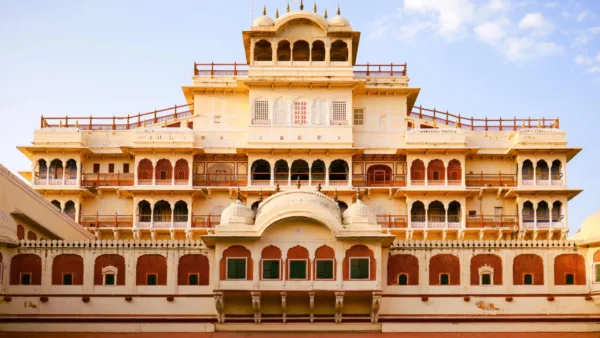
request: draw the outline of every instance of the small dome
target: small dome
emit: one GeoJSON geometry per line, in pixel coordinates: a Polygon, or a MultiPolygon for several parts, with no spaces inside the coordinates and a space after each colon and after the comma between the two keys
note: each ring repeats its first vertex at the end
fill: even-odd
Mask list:
{"type": "Polygon", "coordinates": [[[596,211],[596,212],[586,218],[581,227],[577,232],[577,233],[568,239],[574,240],[578,240],[587,242],[596,241],[600,242],[600,211],[596,211]]]}
{"type": "Polygon", "coordinates": [[[0,243],[6,243],[13,244],[18,242],[17,231],[17,226],[16,224],[10,215],[1,210],[0,211],[0,243]]]}
{"type": "Polygon", "coordinates": [[[340,15],[338,15],[334,17],[329,21],[329,25],[332,27],[350,27],[350,22],[344,17],[340,15]]]}
{"type": "Polygon", "coordinates": [[[244,204],[238,199],[237,199],[224,209],[221,215],[221,219],[220,224],[231,224],[235,223],[252,224],[254,223],[254,211],[249,207],[244,204]]]}
{"type": "Polygon", "coordinates": [[[359,199],[348,208],[348,209],[343,212],[343,224],[362,223],[377,224],[376,214],[366,205],[359,199]]]}
{"type": "Polygon", "coordinates": [[[263,15],[255,19],[252,26],[255,27],[266,27],[273,26],[275,22],[274,21],[273,19],[265,15],[263,15]]]}

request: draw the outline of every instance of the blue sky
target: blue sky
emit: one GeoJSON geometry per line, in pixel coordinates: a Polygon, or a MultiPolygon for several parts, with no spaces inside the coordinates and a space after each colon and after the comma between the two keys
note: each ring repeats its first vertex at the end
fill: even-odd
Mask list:
{"type": "MultiPolygon", "coordinates": [[[[418,104],[468,116],[485,117],[559,117],[568,135],[569,145],[585,148],[568,166],[569,186],[586,190],[569,203],[570,229],[578,229],[585,217],[599,209],[600,181],[594,172],[600,165],[597,136],[600,120],[596,107],[600,107],[600,1],[538,0],[454,0],[338,1],[322,0],[317,2],[320,13],[326,8],[332,17],[339,3],[343,14],[362,35],[358,57],[361,63],[407,63],[411,85],[422,88],[418,104]]],[[[15,146],[29,144],[42,115],[122,115],[161,108],[184,102],[180,86],[189,84],[194,61],[242,62],[244,58],[241,31],[249,28],[251,21],[250,0],[192,1],[62,1],[0,0],[0,115],[5,119],[0,125],[0,162],[14,171],[28,169],[28,160],[16,150],[15,146]]],[[[259,15],[264,3],[272,17],[277,6],[284,13],[287,1],[261,1],[255,0],[255,15],[259,15]]],[[[306,1],[305,7],[312,11],[313,1],[306,1]]],[[[298,0],[290,5],[297,8],[298,0]]]]}

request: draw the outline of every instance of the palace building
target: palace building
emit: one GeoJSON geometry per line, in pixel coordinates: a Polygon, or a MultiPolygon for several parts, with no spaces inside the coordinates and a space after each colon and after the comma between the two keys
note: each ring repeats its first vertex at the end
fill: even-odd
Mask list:
{"type": "Polygon", "coordinates": [[[2,167],[0,171],[0,331],[144,332],[287,331],[440,332],[528,331],[587,332],[600,330],[600,212],[590,217],[577,234],[568,240],[568,203],[582,191],[568,185],[567,164],[581,149],[567,144],[566,134],[555,118],[492,119],[463,116],[418,105],[419,88],[410,87],[407,64],[357,64],[360,34],[340,12],[330,17],[299,5],[301,9],[257,17],[250,29],[242,32],[246,59],[237,63],[194,63],[191,84],[182,86],[185,104],[134,115],[42,117],[31,144],[18,148],[31,162],[30,169],[20,172],[29,185],[2,167]]]}

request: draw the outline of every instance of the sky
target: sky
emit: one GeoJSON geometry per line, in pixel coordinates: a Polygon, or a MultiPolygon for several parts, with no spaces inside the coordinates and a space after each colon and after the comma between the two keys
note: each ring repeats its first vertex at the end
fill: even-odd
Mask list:
{"type": "MultiPolygon", "coordinates": [[[[411,86],[422,88],[417,103],[464,116],[497,118],[528,117],[559,117],[562,130],[566,130],[569,146],[585,148],[568,165],[568,185],[585,191],[569,202],[569,224],[573,235],[586,217],[600,208],[600,180],[594,173],[600,166],[600,150],[597,135],[600,125],[600,12],[600,0],[406,0],[382,1],[318,0],[319,14],[327,9],[331,18],[340,4],[342,13],[361,34],[358,63],[407,63],[411,86]]],[[[241,31],[251,27],[251,0],[93,1],[66,1],[0,0],[0,117],[0,162],[13,171],[28,170],[30,165],[26,157],[16,150],[16,145],[30,145],[34,130],[40,126],[40,116],[93,115],[105,116],[134,114],[184,103],[181,86],[190,84],[194,62],[245,62],[241,31]]],[[[254,13],[257,17],[265,4],[271,17],[277,9],[284,14],[287,0],[255,0],[254,13]]],[[[305,1],[306,10],[312,10],[313,1],[305,1]]],[[[290,3],[293,9],[299,7],[297,0],[290,3]]]]}

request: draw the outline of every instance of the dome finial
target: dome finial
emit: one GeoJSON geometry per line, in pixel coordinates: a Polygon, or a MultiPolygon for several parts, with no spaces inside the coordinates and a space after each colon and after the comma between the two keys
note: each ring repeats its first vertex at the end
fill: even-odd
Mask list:
{"type": "Polygon", "coordinates": [[[267,14],[266,5],[264,5],[263,10],[263,15],[266,15],[267,14]]]}
{"type": "Polygon", "coordinates": [[[304,10],[303,0],[301,0],[300,3],[299,9],[302,10],[304,10]]]}
{"type": "Polygon", "coordinates": [[[314,13],[317,13],[317,4],[315,0],[313,8],[314,13]]]}
{"type": "Polygon", "coordinates": [[[258,199],[259,202],[262,202],[263,200],[262,187],[259,192],[258,199]]]}
{"type": "Polygon", "coordinates": [[[334,197],[333,197],[336,202],[338,201],[338,193],[336,188],[334,191],[334,197]]]}
{"type": "Polygon", "coordinates": [[[278,19],[279,18],[279,14],[278,9],[276,9],[275,18],[278,19]]]}
{"type": "Polygon", "coordinates": [[[324,17],[326,20],[328,18],[328,14],[326,9],[325,8],[324,17]]]}
{"type": "Polygon", "coordinates": [[[317,187],[317,191],[320,192],[321,192],[322,188],[321,183],[319,183],[317,187]]]}
{"type": "Polygon", "coordinates": [[[338,4],[337,15],[341,15],[341,12],[340,7],[338,4]]]}
{"type": "Polygon", "coordinates": [[[279,183],[276,183],[276,192],[280,192],[280,187],[279,183]]]}
{"type": "Polygon", "coordinates": [[[361,200],[361,192],[360,188],[358,188],[356,196],[357,201],[361,200]]]}
{"type": "Polygon", "coordinates": [[[290,8],[289,1],[286,7],[286,11],[289,12],[290,12],[290,8]]]}
{"type": "Polygon", "coordinates": [[[241,192],[239,185],[237,188],[237,201],[238,199],[241,203],[243,200],[241,192]]]}

